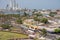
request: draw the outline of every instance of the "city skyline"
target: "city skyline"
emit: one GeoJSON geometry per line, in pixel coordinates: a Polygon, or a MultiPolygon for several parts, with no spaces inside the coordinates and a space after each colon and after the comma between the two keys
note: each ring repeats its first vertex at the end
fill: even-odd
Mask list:
{"type": "MultiPolygon", "coordinates": [[[[16,1],[18,4],[20,8],[24,8],[33,9],[60,9],[60,5],[58,4],[60,4],[60,0],[16,0],[16,1]]],[[[0,8],[5,8],[8,3],[9,5],[9,0],[0,0],[0,8]]]]}

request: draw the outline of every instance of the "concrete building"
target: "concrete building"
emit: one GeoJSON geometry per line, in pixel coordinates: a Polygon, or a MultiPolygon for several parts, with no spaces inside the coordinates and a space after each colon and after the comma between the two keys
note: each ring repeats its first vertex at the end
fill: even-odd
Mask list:
{"type": "Polygon", "coordinates": [[[57,14],[60,15],[60,10],[56,10],[57,14]]]}
{"type": "Polygon", "coordinates": [[[41,13],[45,15],[51,14],[49,13],[52,11],[48,10],[43,10],[45,9],[41,10],[41,13]]]}
{"type": "Polygon", "coordinates": [[[38,28],[35,23],[37,23],[32,19],[26,19],[23,23],[23,24],[28,26],[28,28],[33,29],[37,29],[38,28]],[[34,24],[35,24],[35,25],[34,26],[34,24]]]}
{"type": "Polygon", "coordinates": [[[9,9],[13,9],[14,10],[18,9],[18,5],[16,1],[17,0],[10,0],[9,9]]]}

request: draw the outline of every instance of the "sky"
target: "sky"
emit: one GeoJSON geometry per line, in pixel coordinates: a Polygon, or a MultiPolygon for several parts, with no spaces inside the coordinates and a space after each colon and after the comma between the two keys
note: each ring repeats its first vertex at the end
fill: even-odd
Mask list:
{"type": "MultiPolygon", "coordinates": [[[[19,5],[20,8],[24,8],[33,9],[60,9],[60,0],[16,0],[16,1],[19,5]]],[[[9,5],[9,0],[0,0],[0,8],[5,8],[8,3],[9,5]]]]}

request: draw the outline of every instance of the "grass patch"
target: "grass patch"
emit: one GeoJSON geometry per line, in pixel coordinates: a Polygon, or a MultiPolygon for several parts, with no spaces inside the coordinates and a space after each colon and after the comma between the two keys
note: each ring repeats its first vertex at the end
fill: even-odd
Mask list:
{"type": "Polygon", "coordinates": [[[28,36],[27,35],[15,33],[7,32],[0,31],[0,40],[7,40],[11,38],[27,38],[28,36]]]}

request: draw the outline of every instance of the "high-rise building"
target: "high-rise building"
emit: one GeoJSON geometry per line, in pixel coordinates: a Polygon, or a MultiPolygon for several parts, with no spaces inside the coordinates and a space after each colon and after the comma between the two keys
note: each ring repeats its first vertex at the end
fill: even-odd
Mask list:
{"type": "Polygon", "coordinates": [[[18,8],[18,4],[17,4],[16,0],[10,0],[9,9],[17,10],[16,9],[18,8]]]}

